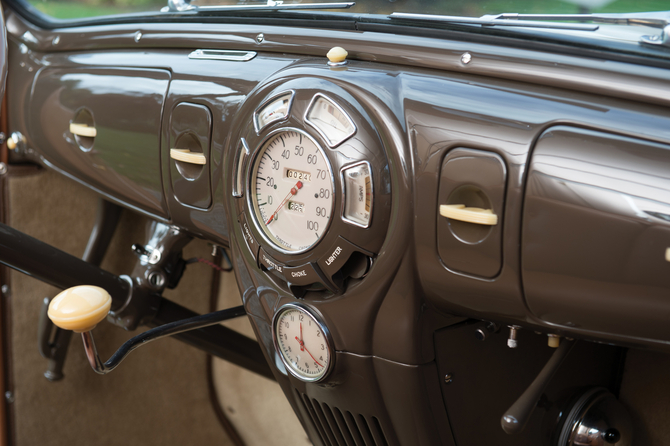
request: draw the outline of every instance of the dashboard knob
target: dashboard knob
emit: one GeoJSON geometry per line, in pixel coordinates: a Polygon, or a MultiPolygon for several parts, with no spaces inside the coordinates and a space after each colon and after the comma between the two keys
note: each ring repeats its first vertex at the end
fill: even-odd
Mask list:
{"type": "Polygon", "coordinates": [[[100,322],[106,317],[111,307],[111,297],[107,291],[102,288],[94,286],[83,285],[69,288],[61,292],[51,301],[48,311],[48,316],[55,325],[62,329],[69,330],[76,332],[86,332],[90,331],[100,322]]]}
{"type": "Polygon", "coordinates": [[[340,47],[334,47],[326,54],[331,64],[341,64],[345,62],[347,55],[348,57],[348,52],[344,48],[340,47]]]}

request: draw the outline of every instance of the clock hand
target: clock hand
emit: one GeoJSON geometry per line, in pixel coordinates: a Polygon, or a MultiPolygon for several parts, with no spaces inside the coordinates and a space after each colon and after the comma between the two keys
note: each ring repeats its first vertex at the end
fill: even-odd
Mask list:
{"type": "Polygon", "coordinates": [[[278,207],[266,223],[266,225],[269,225],[275,218],[277,214],[291,197],[297,194],[299,190],[303,187],[303,183],[300,181],[298,181],[295,186],[291,189],[289,193],[280,204],[278,207]]]}
{"type": "Polygon", "coordinates": [[[307,351],[307,352],[314,361],[315,363],[321,367],[323,367],[323,365],[318,362],[305,346],[303,342],[296,336],[295,337],[296,341],[297,340],[301,347],[301,351],[307,351]]]}
{"type": "Polygon", "coordinates": [[[300,335],[301,351],[304,351],[304,344],[302,332],[302,325],[300,322],[300,335]]]}

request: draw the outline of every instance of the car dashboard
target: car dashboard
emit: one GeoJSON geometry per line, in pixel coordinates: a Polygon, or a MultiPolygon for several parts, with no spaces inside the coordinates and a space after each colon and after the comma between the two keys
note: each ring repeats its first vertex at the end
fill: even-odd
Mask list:
{"type": "Polygon", "coordinates": [[[507,436],[498,421],[551,355],[546,338],[583,339],[566,367],[590,369],[588,373],[561,373],[546,391],[550,401],[560,401],[567,389],[589,384],[611,388],[616,379],[617,346],[668,351],[667,298],[670,287],[670,89],[667,56],[599,58],[588,52],[525,48],[506,36],[498,41],[485,35],[416,35],[385,31],[384,24],[365,30],[253,24],[150,23],[40,29],[12,11],[6,17],[9,49],[9,128],[27,138],[11,155],[14,162],[35,162],[82,183],[107,200],[229,250],[243,302],[266,361],[314,444],[484,444],[535,444],[544,428],[539,408],[522,434],[507,436]],[[506,348],[507,326],[519,333],[520,348],[506,348]],[[476,406],[482,430],[462,408],[476,406]],[[474,331],[496,333],[496,341],[475,339],[474,331]],[[335,46],[346,49],[346,57],[326,57],[335,46]]]}

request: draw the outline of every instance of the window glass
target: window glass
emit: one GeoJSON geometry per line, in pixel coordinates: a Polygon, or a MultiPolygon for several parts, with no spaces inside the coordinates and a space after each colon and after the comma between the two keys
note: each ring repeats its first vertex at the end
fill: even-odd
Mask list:
{"type": "MultiPolygon", "coordinates": [[[[670,3],[666,0],[492,0],[358,0],[353,8],[332,11],[343,13],[362,13],[389,14],[393,12],[402,12],[479,17],[486,14],[494,14],[506,12],[538,14],[567,13],[620,13],[642,11],[659,11],[668,10],[670,3]]],[[[157,12],[167,4],[167,0],[27,0],[31,5],[40,11],[52,17],[62,19],[70,19],[139,12],[157,12]]],[[[250,5],[265,4],[267,1],[241,0],[193,0],[192,5],[250,5]]],[[[285,0],[283,4],[300,3],[318,3],[323,1],[315,0],[285,0]]]]}
{"type": "Polygon", "coordinates": [[[28,0],[28,3],[41,12],[54,18],[63,19],[72,19],[121,14],[150,11],[155,12],[167,4],[167,0],[28,0]]]}

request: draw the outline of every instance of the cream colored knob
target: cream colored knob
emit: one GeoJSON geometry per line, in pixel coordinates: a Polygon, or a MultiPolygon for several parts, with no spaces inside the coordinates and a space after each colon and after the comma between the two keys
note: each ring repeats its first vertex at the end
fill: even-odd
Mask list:
{"type": "Polygon", "coordinates": [[[473,208],[466,207],[462,204],[455,204],[451,205],[441,205],[439,209],[441,215],[448,218],[471,223],[483,225],[490,225],[492,226],[497,225],[498,219],[497,215],[490,209],[473,208]]]}
{"type": "Polygon", "coordinates": [[[560,336],[553,334],[549,334],[548,337],[548,346],[552,348],[558,348],[560,345],[561,340],[560,336]]]}
{"type": "Polygon", "coordinates": [[[341,63],[345,61],[347,56],[348,56],[348,52],[344,48],[340,47],[333,47],[327,54],[328,59],[332,63],[341,63]]]}
{"type": "Polygon", "coordinates": [[[100,322],[106,317],[111,307],[111,297],[107,291],[102,288],[94,286],[82,285],[84,286],[76,286],[65,290],[60,293],[51,301],[48,311],[48,316],[55,325],[66,330],[71,330],[78,333],[90,331],[100,322]]]}
{"type": "Polygon", "coordinates": [[[6,144],[7,142],[7,147],[9,150],[13,150],[17,147],[17,143],[12,138],[8,138],[6,144]]]}

